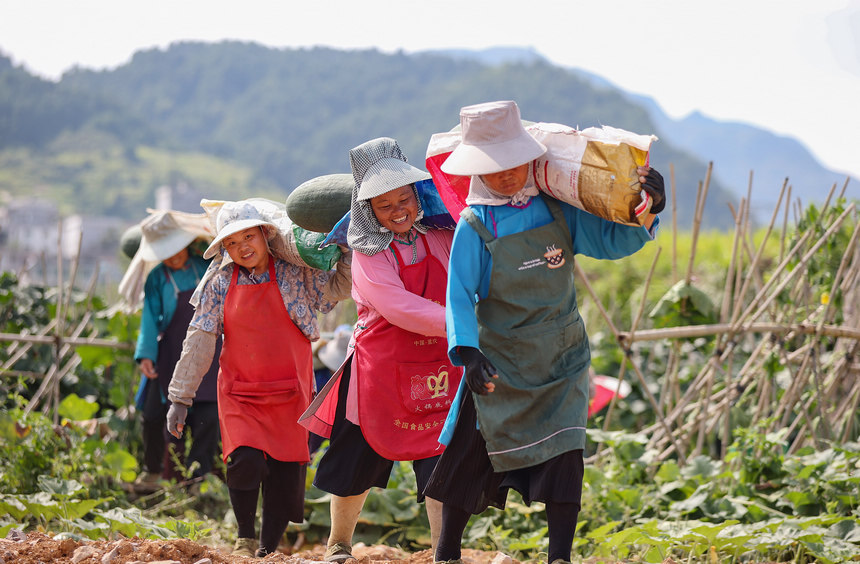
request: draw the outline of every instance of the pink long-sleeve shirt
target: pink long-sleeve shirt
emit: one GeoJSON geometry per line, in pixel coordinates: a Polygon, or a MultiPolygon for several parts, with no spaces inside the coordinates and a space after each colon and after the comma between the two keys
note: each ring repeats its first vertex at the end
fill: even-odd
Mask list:
{"type": "MultiPolygon", "coordinates": [[[[352,263],[352,296],[356,304],[358,320],[350,345],[351,350],[354,345],[356,335],[383,317],[391,324],[418,334],[436,337],[446,337],[445,306],[406,290],[400,278],[400,267],[391,249],[370,256],[355,252],[352,263]]],[[[424,259],[426,255],[421,238],[426,238],[430,252],[443,266],[447,272],[453,235],[453,231],[447,230],[431,229],[416,240],[417,262],[424,259]]],[[[358,363],[352,362],[346,417],[355,424],[359,424],[356,398],[357,384],[360,377],[358,363]]],[[[403,261],[410,261],[412,257],[411,246],[396,243],[403,261]]],[[[355,351],[355,355],[361,355],[360,351],[355,351]]]]}

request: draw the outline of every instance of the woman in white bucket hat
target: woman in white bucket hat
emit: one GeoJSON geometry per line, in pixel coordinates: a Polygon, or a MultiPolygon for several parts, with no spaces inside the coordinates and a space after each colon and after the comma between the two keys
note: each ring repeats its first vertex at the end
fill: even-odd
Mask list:
{"type": "MultiPolygon", "coordinates": [[[[492,505],[503,508],[509,488],[519,491],[526,503],[545,502],[549,532],[548,562],[559,564],[569,560],[580,505],[588,398],[588,367],[590,359],[587,336],[575,299],[573,259],[577,252],[600,259],[615,259],[634,253],[653,237],[653,229],[611,222],[539,193],[532,181],[532,162],[546,150],[524,130],[516,102],[500,101],[464,107],[460,113],[462,141],[440,167],[447,173],[472,177],[466,205],[455,231],[449,273],[446,315],[449,355],[456,364],[465,366],[465,374],[440,441],[447,445],[423,493],[443,502],[443,523],[435,561],[460,561],[462,535],[469,518],[492,505]]],[[[655,171],[642,168],[640,180],[653,197],[663,199],[662,177],[655,171]]],[[[645,225],[657,227],[653,214],[645,225]]]]}
{"type": "Polygon", "coordinates": [[[142,413],[144,471],[133,484],[137,493],[150,493],[161,487],[161,479],[182,479],[182,474],[173,464],[174,455],[187,467],[193,468],[192,478],[197,479],[212,470],[219,439],[217,420],[216,383],[218,366],[217,361],[212,362],[204,378],[195,408],[190,412],[188,422],[192,437],[192,445],[186,457],[184,441],[172,440],[166,430],[165,417],[168,410],[167,389],[194,311],[188,300],[210,263],[191,244],[198,239],[211,239],[211,232],[202,230],[200,218],[167,210],[152,211],[140,224],[140,244],[133,260],[154,265],[145,278],[140,328],[134,357],[142,374],[141,381],[136,397],[138,407],[142,413]]]}
{"type": "Polygon", "coordinates": [[[355,254],[353,273],[353,295],[358,315],[350,355],[302,418],[302,423],[319,435],[330,437],[329,447],[318,466],[313,485],[331,494],[331,530],[324,559],[329,562],[343,562],[351,557],[352,538],[363,504],[371,487],[385,488],[395,461],[411,461],[418,486],[418,502],[425,502],[431,529],[431,542],[435,548],[441,521],[441,504],[421,493],[441,450],[437,438],[463,371],[449,363],[445,333],[445,291],[452,230],[429,229],[421,224],[423,213],[414,183],[430,178],[428,174],[408,164],[394,138],[376,138],[349,151],[354,180],[348,241],[355,254]]]}
{"type": "Polygon", "coordinates": [[[204,256],[223,255],[212,267],[192,299],[196,310],[169,388],[169,398],[173,403],[167,416],[168,430],[175,436],[181,436],[188,407],[192,406],[205,363],[212,360],[216,338],[224,336],[218,379],[219,415],[228,490],[239,530],[233,554],[260,557],[275,552],[288,523],[303,521],[306,466],[309,460],[308,433],[296,420],[312,400],[313,378],[311,343],[320,337],[316,314],[331,311],[336,301],[349,297],[351,253],[345,251],[335,269],[327,272],[286,262],[269,253],[281,235],[275,223],[250,201],[227,202],[214,212],[217,234],[204,256]],[[256,507],[262,489],[262,512],[259,544],[255,530],[256,507]]]}

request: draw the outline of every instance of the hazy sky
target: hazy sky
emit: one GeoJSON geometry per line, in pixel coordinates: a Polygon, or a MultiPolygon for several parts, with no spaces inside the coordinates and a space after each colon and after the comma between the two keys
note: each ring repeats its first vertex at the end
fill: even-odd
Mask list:
{"type": "Polygon", "coordinates": [[[339,48],[377,48],[386,52],[449,48],[530,47],[555,63],[596,73],[625,90],[653,97],[673,118],[697,110],[714,119],[749,123],[802,141],[826,167],[860,176],[860,0],[724,0],[715,3],[690,0],[507,0],[485,1],[455,0],[415,1],[346,0],[299,2],[292,0],[146,0],[0,0],[0,51],[36,74],[54,79],[74,65],[90,68],[114,67],[128,61],[135,50],[166,46],[178,40],[249,40],[275,47],[329,46],[339,48]]]}

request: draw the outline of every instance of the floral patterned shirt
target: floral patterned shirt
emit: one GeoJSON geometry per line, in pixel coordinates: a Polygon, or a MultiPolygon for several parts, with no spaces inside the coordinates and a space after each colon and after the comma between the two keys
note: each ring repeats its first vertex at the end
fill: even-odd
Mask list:
{"type": "MultiPolygon", "coordinates": [[[[329,279],[334,273],[296,265],[275,258],[275,273],[281,295],[290,318],[310,341],[319,340],[319,330],[316,312],[328,313],[336,304],[323,298],[323,292],[329,279]]],[[[234,268],[240,268],[237,285],[259,284],[270,281],[268,271],[256,276],[250,274],[246,269],[231,263],[213,274],[204,287],[200,291],[199,302],[190,326],[218,335],[223,334],[224,305],[234,268]]]]}

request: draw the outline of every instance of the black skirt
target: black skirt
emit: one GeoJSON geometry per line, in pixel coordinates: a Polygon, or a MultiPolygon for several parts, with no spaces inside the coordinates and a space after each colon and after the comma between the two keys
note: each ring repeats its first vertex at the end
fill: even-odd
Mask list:
{"type": "Polygon", "coordinates": [[[477,427],[477,416],[471,391],[466,390],[461,401],[460,409],[451,441],[440,457],[424,491],[424,495],[473,514],[483,513],[490,505],[504,509],[509,488],[519,492],[526,504],[536,501],[580,504],[581,498],[584,463],[582,449],[565,452],[547,461],[525,468],[503,472],[494,472],[483,437],[477,427]]]}
{"type": "MultiPolygon", "coordinates": [[[[373,487],[386,488],[394,462],[379,455],[366,441],[360,427],[346,419],[346,403],[351,372],[351,358],[344,367],[338,387],[338,400],[328,448],[321,458],[317,468],[313,483],[318,488],[329,493],[343,497],[358,495],[373,487]]],[[[439,456],[429,458],[413,461],[413,470],[416,477],[418,502],[424,502],[424,490],[439,456]]]]}

